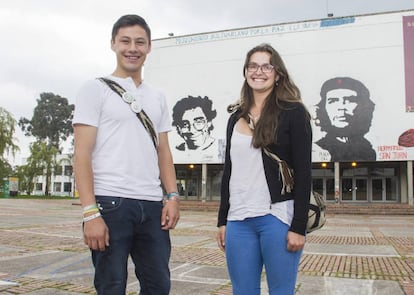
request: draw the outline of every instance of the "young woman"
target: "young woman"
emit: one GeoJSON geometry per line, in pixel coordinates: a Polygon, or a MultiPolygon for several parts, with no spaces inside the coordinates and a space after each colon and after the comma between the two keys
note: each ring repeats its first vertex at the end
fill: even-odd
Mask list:
{"type": "Polygon", "coordinates": [[[227,128],[227,141],[224,172],[222,180],[220,209],[218,215],[218,225],[217,244],[225,252],[228,268],[234,295],[260,295],[261,272],[264,265],[270,294],[294,294],[300,257],[304,247],[309,199],[311,188],[311,156],[312,134],[310,123],[310,116],[301,100],[299,88],[292,81],[280,56],[274,48],[267,44],[262,44],[248,51],[243,69],[245,79],[241,92],[241,99],[237,104],[229,106],[230,116],[227,128]],[[283,159],[293,171],[294,188],[290,189],[292,184],[287,182],[279,170],[279,164],[266,153],[265,149],[283,159]]]}

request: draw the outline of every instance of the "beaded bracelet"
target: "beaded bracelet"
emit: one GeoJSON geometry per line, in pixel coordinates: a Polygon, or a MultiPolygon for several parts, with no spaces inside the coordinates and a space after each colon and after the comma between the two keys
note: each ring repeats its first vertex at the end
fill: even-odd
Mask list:
{"type": "Polygon", "coordinates": [[[83,222],[85,223],[89,221],[97,218],[101,216],[101,214],[102,213],[98,212],[94,214],[83,218],[83,222]]]}

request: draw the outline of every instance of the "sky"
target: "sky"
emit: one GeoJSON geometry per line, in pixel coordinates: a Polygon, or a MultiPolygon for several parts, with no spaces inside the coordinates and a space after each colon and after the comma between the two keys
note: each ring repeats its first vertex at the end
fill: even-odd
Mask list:
{"type": "MultiPolygon", "coordinates": [[[[76,94],[79,88],[86,80],[111,73],[115,68],[115,57],[110,48],[110,35],[113,23],[123,14],[138,14],[145,18],[151,28],[153,39],[166,38],[171,33],[178,36],[223,30],[326,18],[329,12],[336,17],[414,9],[414,0],[244,0],[211,0],[207,1],[187,0],[119,0],[113,1],[91,0],[0,0],[0,35],[2,39],[0,49],[0,106],[10,112],[17,121],[22,117],[31,118],[41,92],[52,92],[68,99],[70,103],[74,103],[76,94]]],[[[11,164],[20,165],[22,158],[29,156],[29,144],[35,140],[24,135],[16,125],[16,142],[21,150],[13,157],[9,157],[11,164]]],[[[69,152],[69,144],[63,151],[69,152]]]]}

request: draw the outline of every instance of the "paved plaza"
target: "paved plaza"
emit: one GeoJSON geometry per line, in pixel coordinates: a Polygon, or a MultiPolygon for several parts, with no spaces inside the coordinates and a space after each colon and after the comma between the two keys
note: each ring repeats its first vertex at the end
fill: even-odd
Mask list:
{"type": "MultiPolygon", "coordinates": [[[[340,215],[328,215],[328,221],[325,227],[309,235],[301,261],[296,294],[301,295],[339,295],[346,294],[379,295],[414,295],[414,215],[340,215]]],[[[76,295],[87,294],[95,294],[92,284],[93,272],[89,251],[83,243],[81,232],[81,209],[76,200],[26,200],[9,198],[0,200],[0,294],[76,295]]],[[[171,295],[232,295],[230,282],[226,271],[224,254],[217,248],[215,240],[216,228],[216,212],[182,210],[179,225],[171,233],[173,247],[171,262],[172,287],[171,295]]],[[[130,263],[128,286],[128,294],[136,294],[139,286],[135,278],[132,264],[130,263]]],[[[263,280],[262,294],[267,294],[266,284],[263,280]]]]}

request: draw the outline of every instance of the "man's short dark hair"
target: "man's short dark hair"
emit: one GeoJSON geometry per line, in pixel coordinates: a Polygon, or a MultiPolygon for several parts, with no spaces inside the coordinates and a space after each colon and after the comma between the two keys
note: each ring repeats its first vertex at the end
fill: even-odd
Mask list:
{"type": "Polygon", "coordinates": [[[147,35],[149,40],[149,44],[151,44],[151,31],[148,25],[145,20],[145,19],[140,16],[136,15],[125,15],[123,16],[122,16],[117,20],[113,26],[112,31],[112,41],[114,41],[117,34],[120,28],[133,26],[137,25],[143,28],[145,31],[147,35]]]}

